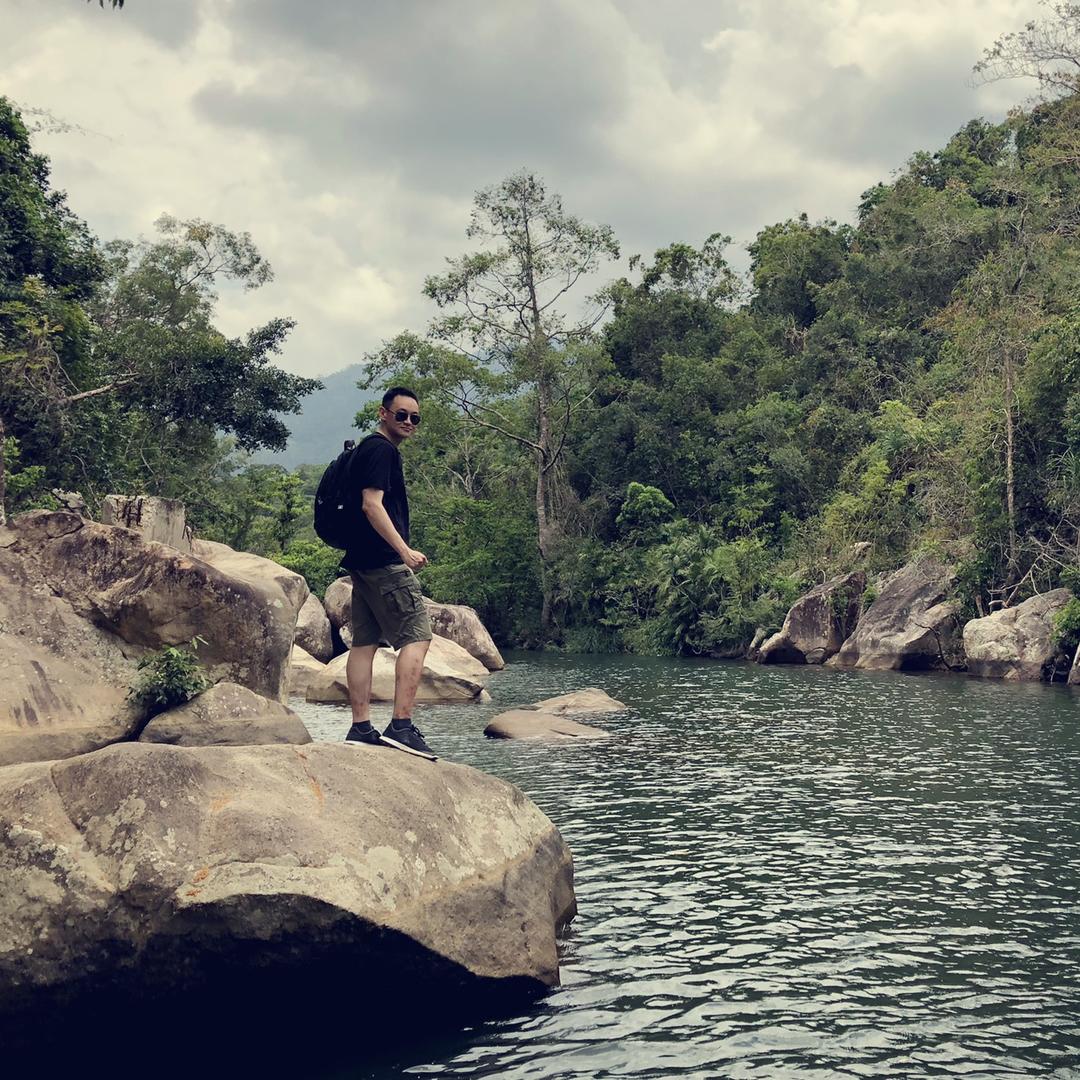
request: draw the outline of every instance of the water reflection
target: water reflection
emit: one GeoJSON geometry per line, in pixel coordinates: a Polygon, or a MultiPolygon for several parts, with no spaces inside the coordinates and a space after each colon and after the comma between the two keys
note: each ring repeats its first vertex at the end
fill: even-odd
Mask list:
{"type": "MultiPolygon", "coordinates": [[[[352,1072],[353,1076],[441,1075],[520,1077],[931,1077],[1080,1076],[1080,771],[1080,694],[1062,687],[1004,685],[952,677],[881,675],[705,662],[522,654],[491,680],[492,705],[431,708],[416,716],[437,751],[514,781],[556,822],[575,853],[580,914],[564,948],[563,984],[527,1016],[478,1026],[450,1045],[410,1047],[397,1065],[352,1072]],[[491,712],[587,685],[599,685],[631,706],[631,712],[605,722],[620,739],[558,746],[483,740],[480,733],[491,712]]],[[[306,706],[303,713],[316,738],[341,738],[347,721],[343,710],[306,706]]]]}

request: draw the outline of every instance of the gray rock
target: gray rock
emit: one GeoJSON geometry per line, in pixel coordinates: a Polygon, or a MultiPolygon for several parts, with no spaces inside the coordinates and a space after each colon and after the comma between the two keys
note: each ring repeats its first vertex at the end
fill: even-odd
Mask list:
{"type": "Polygon", "coordinates": [[[465,766],[425,762],[380,748],[331,744],[192,748],[127,742],[62,762],[21,764],[0,771],[0,1015],[10,1015],[27,1005],[63,1004],[73,993],[199,991],[230,958],[238,995],[282,969],[313,986],[326,965],[400,980],[379,990],[403,994],[409,986],[460,995],[500,988],[507,994],[558,983],[557,930],[575,915],[571,856],[554,825],[515,787],[465,766]]]}
{"type": "Polygon", "coordinates": [[[865,572],[859,571],[834,578],[812,589],[798,600],[790,610],[781,629],[761,645],[758,659],[759,663],[820,664],[839,651],[858,623],[862,596],[866,586],[865,572]]]}
{"type": "Polygon", "coordinates": [[[304,602],[298,615],[294,637],[295,644],[300,646],[307,653],[323,663],[329,662],[334,654],[331,625],[322,603],[316,595],[311,594],[304,602]]]}
{"type": "Polygon", "coordinates": [[[948,598],[955,577],[954,572],[932,559],[924,558],[908,564],[885,581],[878,596],[861,617],[855,630],[837,653],[826,662],[830,666],[876,670],[926,670],[962,667],[961,629],[955,603],[948,598]]]}
{"type": "Polygon", "coordinates": [[[192,551],[192,534],[186,523],[186,509],[181,501],[150,496],[127,496],[115,495],[106,495],[101,507],[101,524],[133,529],[146,540],[158,542],[187,553],[192,551]]]}
{"type": "Polygon", "coordinates": [[[489,671],[500,670],[505,667],[505,663],[493,640],[474,609],[464,605],[441,604],[425,597],[424,602],[430,618],[433,632],[456,643],[485,665],[489,671]]]}
{"type": "Polygon", "coordinates": [[[308,687],[313,679],[322,674],[326,666],[311,656],[298,645],[294,645],[291,653],[290,666],[289,688],[290,696],[306,697],[308,687]]]}
{"type": "Polygon", "coordinates": [[[166,711],[151,719],[140,734],[139,741],[187,746],[293,744],[311,743],[311,737],[299,716],[281,703],[262,697],[244,687],[223,681],[185,704],[166,711]]]}
{"type": "Polygon", "coordinates": [[[352,579],[347,575],[336,580],[328,587],[324,596],[324,607],[331,626],[336,630],[340,631],[343,627],[349,628],[351,624],[352,579]]]}
{"type": "Polygon", "coordinates": [[[626,706],[610,696],[600,688],[590,687],[537,702],[534,706],[535,710],[561,715],[572,714],[609,713],[626,711],[626,706]]]}
{"type": "MultiPolygon", "coordinates": [[[[479,700],[489,673],[483,665],[454,642],[435,636],[427,653],[416,699],[419,703],[449,703],[479,700]]],[[[314,672],[308,680],[305,696],[308,701],[327,703],[348,702],[347,673],[348,653],[335,658],[319,672],[314,672]]],[[[389,648],[381,648],[376,651],[373,663],[371,701],[392,701],[394,696],[395,668],[397,653],[389,648]]]]}
{"type": "Polygon", "coordinates": [[[610,738],[611,732],[576,722],[556,713],[519,709],[505,712],[494,717],[484,730],[484,734],[490,738],[513,739],[543,739],[560,740],[610,738]]]}
{"type": "Polygon", "coordinates": [[[241,556],[220,545],[213,545],[213,564],[144,538],[131,529],[102,525],[66,512],[35,511],[15,517],[0,533],[0,660],[6,677],[0,681],[0,764],[80,754],[131,735],[142,718],[126,699],[140,657],[165,645],[182,645],[199,635],[198,659],[212,681],[235,681],[262,695],[281,700],[287,691],[288,661],[296,615],[308,590],[302,578],[280,567],[263,572],[267,560],[241,556]]]}
{"type": "Polygon", "coordinates": [[[1057,589],[1031,598],[1015,607],[996,611],[985,617],[969,621],[963,628],[963,638],[969,674],[976,676],[1016,681],[1050,680],[1067,668],[1070,662],[1052,641],[1054,616],[1072,597],[1068,589],[1057,589]]]}
{"type": "Polygon", "coordinates": [[[1080,646],[1077,647],[1067,680],[1069,685],[1080,685],[1080,646]]]}

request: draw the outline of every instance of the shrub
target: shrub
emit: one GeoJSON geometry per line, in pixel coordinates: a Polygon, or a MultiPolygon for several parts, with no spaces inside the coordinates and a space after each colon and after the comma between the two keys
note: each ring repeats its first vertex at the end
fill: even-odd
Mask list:
{"type": "Polygon", "coordinates": [[[1080,601],[1073,596],[1055,616],[1053,622],[1053,643],[1070,656],[1074,656],[1080,643],[1080,601]]]}
{"type": "Polygon", "coordinates": [[[322,600],[328,587],[343,573],[339,565],[344,553],[328,546],[319,540],[311,541],[302,540],[293,542],[285,553],[274,557],[274,561],[304,577],[312,593],[322,600]]]}
{"type": "Polygon", "coordinates": [[[147,719],[176,706],[183,704],[209,688],[210,683],[199,667],[195,654],[199,642],[206,643],[198,637],[191,639],[190,650],[168,645],[138,661],[138,669],[142,674],[128,692],[128,697],[142,708],[147,719]]]}

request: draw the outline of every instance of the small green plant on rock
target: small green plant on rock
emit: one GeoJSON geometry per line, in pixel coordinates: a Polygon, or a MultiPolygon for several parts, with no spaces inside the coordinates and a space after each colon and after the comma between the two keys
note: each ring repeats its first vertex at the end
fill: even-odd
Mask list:
{"type": "Polygon", "coordinates": [[[1053,643],[1064,653],[1070,657],[1074,656],[1080,643],[1080,599],[1073,597],[1055,614],[1053,622],[1053,643]]]}
{"type": "Polygon", "coordinates": [[[210,682],[199,667],[195,654],[199,643],[206,644],[204,639],[195,636],[190,643],[190,649],[184,647],[166,646],[140,659],[138,669],[142,674],[128,692],[128,698],[141,708],[148,719],[166,710],[185,703],[209,688],[210,682]]]}

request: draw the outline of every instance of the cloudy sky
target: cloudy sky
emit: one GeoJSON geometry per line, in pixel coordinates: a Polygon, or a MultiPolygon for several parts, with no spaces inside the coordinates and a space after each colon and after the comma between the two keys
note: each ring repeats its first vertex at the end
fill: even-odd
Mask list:
{"type": "Polygon", "coordinates": [[[697,243],[716,230],[734,237],[733,262],[745,266],[745,246],[762,226],[798,214],[849,221],[860,192],[895,171],[915,149],[935,149],[971,116],[998,118],[1033,90],[1019,83],[969,86],[970,67],[995,37],[1040,14],[1036,0],[128,0],[122,12],[75,0],[0,0],[0,91],[24,106],[41,107],[83,130],[37,135],[72,206],[102,238],[148,234],[160,213],[207,219],[250,232],[275,269],[276,281],[256,292],[223,295],[219,323],[230,334],[281,313],[299,321],[280,364],[296,374],[319,375],[342,369],[403,328],[423,329],[432,312],[420,291],[425,276],[468,247],[464,234],[473,193],[524,166],[542,175],[573,213],[614,226],[625,257],[679,240],[697,243]]]}

